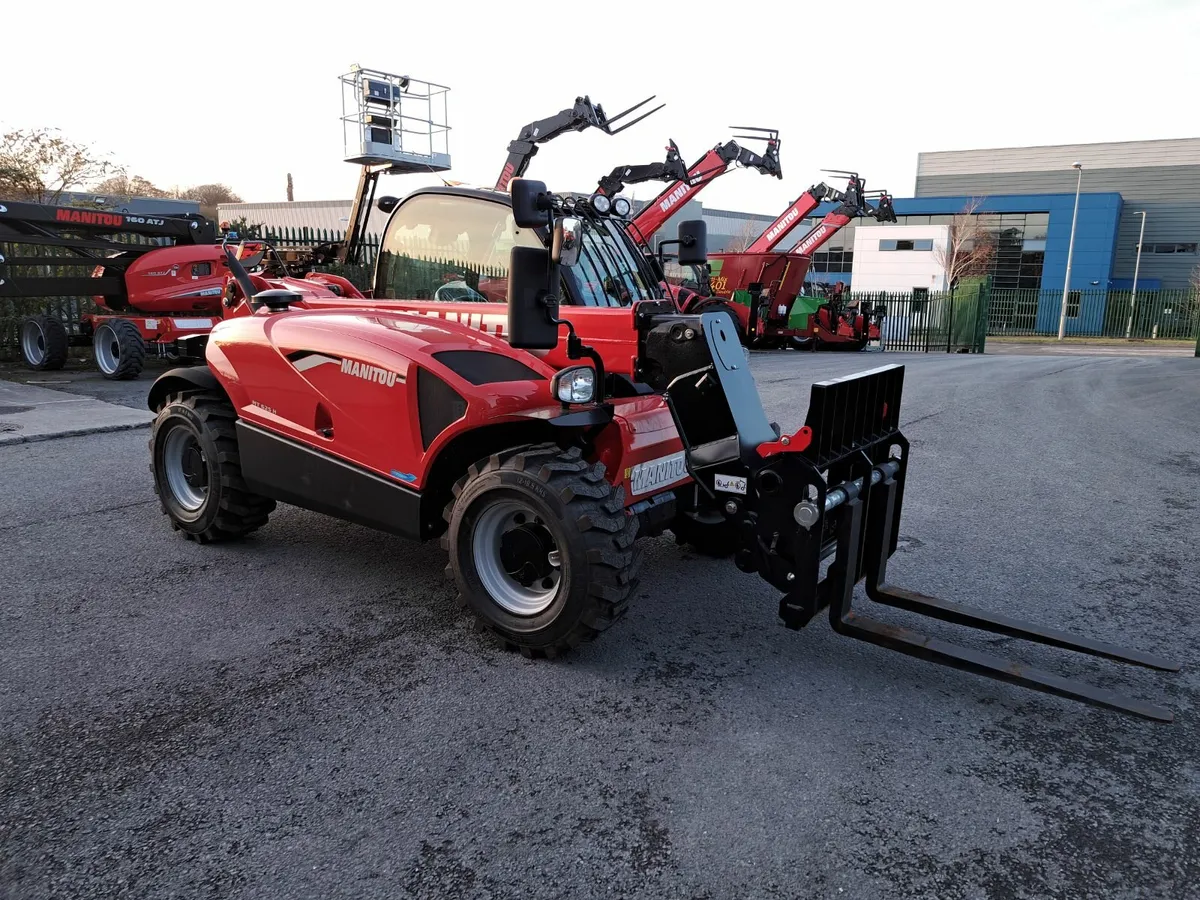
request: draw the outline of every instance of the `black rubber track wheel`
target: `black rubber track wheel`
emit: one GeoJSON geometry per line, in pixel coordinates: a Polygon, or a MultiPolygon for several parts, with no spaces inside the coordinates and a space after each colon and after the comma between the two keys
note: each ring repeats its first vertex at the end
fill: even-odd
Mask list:
{"type": "Polygon", "coordinates": [[[105,378],[112,380],[128,380],[138,377],[144,367],[146,354],[145,342],[138,328],[128,319],[108,319],[97,325],[93,340],[93,347],[98,367],[105,378]]]}
{"type": "Polygon", "coordinates": [[[242,479],[235,426],[236,413],[231,403],[221,395],[208,392],[170,395],[158,410],[149,443],[156,494],[173,527],[190,539],[201,543],[242,537],[265,524],[276,505],[274,500],[252,493],[242,479]]]}
{"type": "Polygon", "coordinates": [[[474,464],[453,487],[454,498],[443,512],[449,526],[441,545],[450,553],[446,574],[458,587],[461,605],[474,613],[479,627],[494,634],[503,646],[532,658],[557,656],[604,632],[625,613],[637,583],[641,549],[634,547],[639,521],[625,512],[623,488],[608,483],[603,464],[587,462],[578,448],[563,450],[554,443],[507,450],[474,464]],[[525,548],[526,556],[519,559],[515,546],[525,548]]]}
{"type": "Polygon", "coordinates": [[[26,365],[35,370],[57,370],[63,367],[68,357],[68,336],[62,321],[54,316],[40,314],[31,316],[23,320],[20,331],[20,340],[22,356],[26,365]]]}
{"type": "Polygon", "coordinates": [[[673,521],[670,527],[678,542],[689,546],[702,555],[720,558],[724,558],[733,554],[737,548],[737,534],[735,524],[725,519],[710,522],[699,521],[681,513],[673,521]]]}

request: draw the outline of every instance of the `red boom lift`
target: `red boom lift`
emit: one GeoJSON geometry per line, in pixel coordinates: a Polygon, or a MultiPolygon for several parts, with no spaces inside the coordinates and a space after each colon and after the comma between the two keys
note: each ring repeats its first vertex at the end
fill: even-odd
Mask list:
{"type": "Polygon", "coordinates": [[[228,273],[226,257],[216,242],[216,226],[197,214],[146,216],[64,206],[0,201],[0,243],[21,247],[53,247],[58,254],[0,257],[0,298],[24,298],[92,296],[102,311],[81,315],[81,334],[70,336],[59,317],[43,314],[26,317],[20,328],[20,346],[26,364],[41,371],[62,368],[70,345],[91,343],[101,374],[110,379],[134,378],[140,373],[148,349],[168,358],[193,356],[188,346],[207,333],[221,315],[221,295],[228,273]],[[134,235],[150,242],[137,244],[120,241],[115,238],[134,235]],[[77,274],[58,274],[62,268],[82,270],[77,274]]]}

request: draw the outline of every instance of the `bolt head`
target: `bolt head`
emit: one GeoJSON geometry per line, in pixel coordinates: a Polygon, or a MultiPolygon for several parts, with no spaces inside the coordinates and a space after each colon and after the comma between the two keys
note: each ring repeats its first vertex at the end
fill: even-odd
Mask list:
{"type": "Polygon", "coordinates": [[[786,436],[785,436],[781,438],[781,443],[786,446],[791,444],[790,443],[790,438],[786,436]]]}
{"type": "Polygon", "coordinates": [[[685,339],[692,340],[695,336],[695,331],[691,328],[687,328],[684,332],[685,339]]]}
{"type": "Polygon", "coordinates": [[[794,573],[789,572],[786,576],[786,580],[789,582],[793,582],[795,580],[795,576],[794,573]]]}
{"type": "Polygon", "coordinates": [[[738,512],[738,506],[737,502],[733,500],[730,500],[726,502],[724,507],[727,514],[734,515],[738,512]]]}

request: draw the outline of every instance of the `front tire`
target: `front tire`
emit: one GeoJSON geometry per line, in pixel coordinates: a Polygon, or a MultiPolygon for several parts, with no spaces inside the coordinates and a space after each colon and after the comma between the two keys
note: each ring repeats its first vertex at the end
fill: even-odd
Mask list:
{"type": "Polygon", "coordinates": [[[97,365],[104,377],[111,380],[129,380],[137,377],[144,368],[146,352],[145,342],[138,328],[128,319],[107,319],[96,327],[93,338],[93,349],[97,365]]]}
{"type": "Polygon", "coordinates": [[[56,317],[47,315],[34,315],[26,318],[22,323],[20,330],[20,343],[22,356],[27,366],[38,371],[58,370],[63,367],[68,357],[68,336],[62,321],[56,317]]]}
{"type": "Polygon", "coordinates": [[[222,395],[207,393],[171,395],[158,410],[149,444],[156,494],[173,527],[190,539],[202,543],[241,537],[265,525],[276,501],[251,493],[242,478],[235,426],[236,413],[231,403],[222,395]]]}
{"type": "Polygon", "coordinates": [[[634,546],[638,519],[625,513],[623,488],[608,483],[603,464],[588,462],[577,447],[567,450],[548,444],[501,452],[473,465],[454,487],[454,498],[444,512],[449,526],[442,545],[451,554],[446,572],[460,590],[460,603],[474,614],[480,627],[494,634],[505,648],[520,650],[527,657],[554,657],[598,636],[624,615],[637,582],[640,554],[634,546]]]}

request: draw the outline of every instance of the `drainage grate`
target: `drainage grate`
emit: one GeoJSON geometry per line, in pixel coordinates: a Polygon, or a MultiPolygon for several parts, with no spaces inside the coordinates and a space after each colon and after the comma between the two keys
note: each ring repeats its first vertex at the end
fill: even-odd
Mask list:
{"type": "Polygon", "coordinates": [[[34,408],[31,406],[14,406],[0,405],[0,415],[8,415],[27,412],[34,408]]]}

